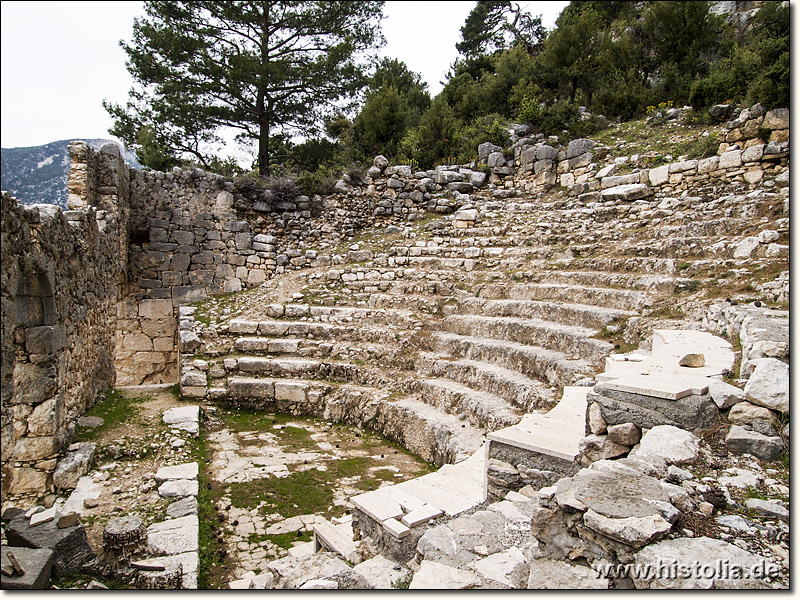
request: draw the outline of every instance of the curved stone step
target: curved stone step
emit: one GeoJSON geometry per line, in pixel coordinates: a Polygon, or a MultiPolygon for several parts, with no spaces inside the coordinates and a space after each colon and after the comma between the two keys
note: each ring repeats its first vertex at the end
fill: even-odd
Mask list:
{"type": "Polygon", "coordinates": [[[515,370],[529,377],[544,381],[553,386],[567,385],[578,379],[590,376],[595,370],[591,364],[580,358],[572,358],[555,351],[503,340],[463,336],[442,332],[434,332],[431,336],[431,344],[434,351],[447,353],[457,357],[493,363],[511,370],[515,370]]]}
{"type": "Polygon", "coordinates": [[[383,343],[394,341],[398,331],[388,331],[386,324],[379,327],[357,327],[309,321],[269,320],[255,320],[233,319],[228,323],[228,330],[229,334],[250,335],[255,335],[273,338],[297,338],[340,341],[345,340],[366,342],[383,343]]]}
{"type": "Polygon", "coordinates": [[[515,317],[503,317],[468,315],[450,315],[437,324],[444,331],[466,336],[500,339],[527,345],[542,347],[569,355],[578,355],[591,363],[599,365],[608,354],[613,350],[613,346],[607,342],[591,338],[597,331],[583,327],[536,319],[522,319],[515,317]]]}
{"type": "Polygon", "coordinates": [[[480,297],[491,299],[503,299],[548,301],[574,303],[611,307],[623,310],[635,311],[652,304],[651,300],[644,292],[626,290],[545,283],[538,284],[488,284],[480,291],[480,297]]]}
{"type": "MultiPolygon", "coordinates": [[[[369,306],[377,308],[401,308],[423,314],[442,314],[442,308],[447,300],[445,297],[439,296],[405,295],[399,294],[395,295],[389,294],[372,294],[369,298],[369,306]]],[[[455,304],[455,298],[451,301],[455,304]]]]}
{"type": "Polygon", "coordinates": [[[605,326],[638,314],[634,311],[627,311],[599,306],[525,300],[489,299],[472,297],[461,299],[457,305],[453,307],[452,311],[461,314],[478,314],[495,317],[501,317],[536,318],[566,324],[573,324],[598,330],[605,326]]]}
{"type": "Polygon", "coordinates": [[[555,403],[554,390],[540,381],[525,376],[520,373],[489,362],[470,360],[454,360],[441,354],[429,353],[421,353],[418,363],[418,370],[429,377],[444,378],[499,396],[524,412],[551,406],[555,403]]]}
{"type": "Polygon", "coordinates": [[[261,375],[276,378],[299,378],[322,379],[336,381],[354,381],[358,379],[360,368],[355,364],[329,362],[307,359],[294,359],[272,358],[253,356],[245,356],[227,360],[236,361],[235,366],[228,370],[243,373],[261,375]]]}
{"type": "Polygon", "coordinates": [[[512,408],[506,400],[496,395],[483,391],[478,391],[457,382],[445,379],[421,379],[408,386],[426,403],[440,410],[453,415],[466,418],[476,428],[492,431],[518,422],[522,415],[519,411],[512,408]]]}

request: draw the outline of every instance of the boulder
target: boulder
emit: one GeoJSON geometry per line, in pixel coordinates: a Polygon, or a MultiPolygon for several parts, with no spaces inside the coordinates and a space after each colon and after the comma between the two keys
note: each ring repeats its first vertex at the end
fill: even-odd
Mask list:
{"type": "Polygon", "coordinates": [[[68,452],[66,456],[59,461],[53,474],[53,482],[56,489],[63,490],[71,490],[75,488],[80,478],[86,475],[91,467],[96,445],[93,443],[87,442],[82,444],[75,450],[68,452]]]}
{"type": "Polygon", "coordinates": [[[713,379],[709,385],[709,394],[719,409],[726,409],[730,408],[736,404],[745,401],[745,396],[743,390],[737,387],[727,383],[721,380],[713,379]]]}
{"type": "Polygon", "coordinates": [[[753,361],[756,367],[744,388],[744,394],[750,402],[777,411],[789,413],[789,365],[777,359],[771,358],[765,358],[757,361],[753,361]]]}
{"type": "Polygon", "coordinates": [[[765,571],[775,574],[780,572],[780,567],[771,563],[766,563],[762,557],[720,540],[701,537],[697,538],[680,538],[662,541],[647,547],[637,553],[630,573],[636,589],[763,589],[771,587],[763,578],[765,571]],[[742,576],[744,572],[734,573],[734,569],[746,569],[747,576],[742,576]]]}
{"type": "Polygon", "coordinates": [[[478,158],[479,162],[486,162],[490,154],[498,152],[502,152],[502,148],[489,142],[484,142],[478,146],[478,158]]]}
{"type": "Polygon", "coordinates": [[[608,439],[612,442],[626,446],[633,446],[641,440],[641,431],[634,423],[624,423],[608,427],[608,439]]]}
{"type": "Polygon", "coordinates": [[[609,435],[590,435],[582,439],[579,444],[579,450],[581,454],[587,461],[592,462],[605,459],[615,458],[627,454],[630,450],[629,446],[619,444],[611,440],[609,435]]]}
{"type": "Polygon", "coordinates": [[[755,498],[751,498],[744,501],[747,508],[752,510],[757,514],[769,518],[777,518],[788,523],[790,518],[790,514],[788,509],[774,501],[764,500],[755,498]]]}
{"type": "Polygon", "coordinates": [[[728,414],[728,420],[732,423],[742,425],[752,425],[755,420],[772,420],[773,416],[769,409],[744,401],[738,403],[731,408],[728,414]]]}
{"type": "Polygon", "coordinates": [[[774,460],[782,451],[784,447],[782,439],[777,436],[768,436],[752,431],[748,431],[743,426],[733,425],[726,438],[726,444],[730,452],[741,454],[750,454],[762,460],[769,461],[774,460]]]}
{"type": "Polygon", "coordinates": [[[571,140],[568,146],[566,157],[568,160],[579,156],[590,151],[596,145],[595,141],[583,138],[571,140]]]}
{"type": "Polygon", "coordinates": [[[735,106],[731,104],[718,104],[720,105],[715,105],[709,108],[708,113],[711,118],[716,122],[721,123],[728,120],[733,113],[735,106]]]}
{"type": "Polygon", "coordinates": [[[694,462],[698,457],[700,449],[700,439],[688,431],[669,425],[660,425],[649,430],[642,438],[639,448],[631,454],[635,456],[655,455],[663,457],[668,464],[681,464],[694,462]]]}
{"type": "Polygon", "coordinates": [[[35,526],[31,526],[28,518],[23,515],[12,520],[6,527],[6,536],[9,546],[20,546],[37,549],[44,548],[53,550],[52,576],[59,577],[75,573],[87,562],[95,557],[94,552],[89,544],[84,526],[80,524],[71,527],[59,528],[56,519],[35,526]]]}

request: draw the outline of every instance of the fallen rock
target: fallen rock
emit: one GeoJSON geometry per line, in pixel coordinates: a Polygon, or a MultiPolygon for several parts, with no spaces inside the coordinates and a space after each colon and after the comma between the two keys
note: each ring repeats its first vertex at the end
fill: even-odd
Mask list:
{"type": "Polygon", "coordinates": [[[769,461],[773,460],[778,457],[784,447],[782,439],[778,436],[770,437],[764,435],[753,431],[748,431],[743,426],[733,425],[726,438],[726,443],[729,451],[738,454],[750,454],[762,460],[769,461]]]}
{"type": "Polygon", "coordinates": [[[700,449],[700,439],[688,431],[669,425],[660,425],[649,430],[642,438],[639,448],[632,452],[632,456],[640,456],[655,455],[663,457],[668,464],[679,464],[692,463],[697,459],[700,449]]]}
{"type": "Polygon", "coordinates": [[[5,590],[22,590],[49,589],[54,553],[52,549],[47,548],[33,549],[29,548],[3,545],[0,554],[0,560],[3,572],[0,576],[0,587],[5,590]],[[24,574],[15,573],[7,576],[6,571],[10,570],[11,562],[6,553],[11,552],[24,569],[24,574]]]}
{"type": "MultiPolygon", "coordinates": [[[[474,569],[483,577],[501,584],[510,588],[521,588],[526,587],[520,579],[521,567],[527,562],[524,554],[518,548],[514,547],[502,552],[493,554],[477,561],[474,565],[474,569]]],[[[524,582],[527,583],[527,576],[524,582]]]]}
{"type": "Polygon", "coordinates": [[[610,435],[590,435],[582,439],[579,444],[579,450],[583,458],[590,462],[619,457],[627,454],[631,449],[627,446],[616,443],[610,439],[610,435]]]}
{"type": "Polygon", "coordinates": [[[608,434],[608,439],[612,442],[626,446],[633,446],[641,440],[641,431],[634,423],[626,423],[624,424],[613,425],[607,428],[608,434]]]}
{"type": "Polygon", "coordinates": [[[563,589],[580,590],[593,589],[608,589],[609,581],[594,570],[584,566],[567,562],[547,559],[535,559],[529,562],[529,572],[528,589],[545,589],[550,590],[563,589]]]}
{"type": "Polygon", "coordinates": [[[653,514],[642,517],[609,518],[599,514],[590,509],[584,514],[584,522],[589,528],[610,538],[636,548],[640,548],[665,535],[672,529],[671,523],[658,514],[653,514]]]}
{"type": "Polygon", "coordinates": [[[644,548],[635,555],[634,568],[629,572],[637,589],[763,589],[771,587],[763,578],[765,573],[780,574],[780,567],[772,563],[765,563],[764,558],[720,540],[701,537],[665,540],[644,548]]]}
{"type": "Polygon", "coordinates": [[[44,548],[53,550],[52,563],[53,576],[58,577],[71,574],[79,570],[81,566],[95,557],[94,552],[89,544],[84,526],[80,524],[65,528],[59,528],[56,521],[52,520],[32,527],[24,515],[9,522],[6,528],[6,538],[10,546],[20,546],[37,549],[44,548]]]}
{"type": "Polygon", "coordinates": [[[64,458],[59,461],[53,474],[53,483],[57,490],[70,490],[75,488],[80,478],[87,474],[90,469],[96,446],[94,443],[87,442],[80,445],[76,450],[68,452],[64,458]]]}
{"type": "Polygon", "coordinates": [[[679,362],[679,366],[682,366],[692,368],[699,368],[705,366],[705,357],[703,354],[691,353],[682,357],[679,362]]]}
{"type": "Polygon", "coordinates": [[[730,408],[736,404],[745,401],[745,395],[743,390],[735,386],[729,384],[721,380],[712,380],[709,386],[709,394],[716,405],[721,409],[726,409],[730,408]]]}
{"type": "Polygon", "coordinates": [[[745,396],[753,403],[777,411],[789,413],[789,365],[777,359],[771,358],[764,358],[754,362],[756,366],[744,389],[745,396]]]}
{"type": "Polygon", "coordinates": [[[480,584],[479,577],[470,571],[458,569],[445,564],[428,560],[423,560],[418,571],[415,574],[408,589],[468,589],[473,588],[480,584]]]}
{"type": "Polygon", "coordinates": [[[399,582],[409,576],[411,572],[405,567],[380,555],[378,555],[370,559],[353,566],[353,570],[363,578],[366,584],[369,589],[390,589],[397,588],[399,582]]]}
{"type": "Polygon", "coordinates": [[[343,561],[331,553],[322,552],[296,557],[290,556],[267,563],[267,568],[273,575],[275,589],[298,589],[307,582],[313,580],[325,580],[336,581],[341,589],[367,589],[367,584],[363,577],[357,573],[343,561]]]}
{"type": "Polygon", "coordinates": [[[788,509],[774,501],[751,498],[745,501],[746,508],[753,510],[757,515],[773,518],[777,518],[788,523],[790,519],[790,514],[788,509]]]}

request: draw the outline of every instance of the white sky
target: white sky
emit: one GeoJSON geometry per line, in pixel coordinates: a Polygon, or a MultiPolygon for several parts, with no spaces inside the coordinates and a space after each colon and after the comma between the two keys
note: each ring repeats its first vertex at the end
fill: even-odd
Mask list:
{"type": "MultiPolygon", "coordinates": [[[[118,1],[25,2],[4,0],[0,5],[0,145],[4,148],[35,146],[63,139],[92,138],[111,138],[107,130],[113,123],[102,106],[103,99],[124,105],[133,82],[125,68],[125,54],[118,44],[120,39],[130,39],[134,17],[144,14],[142,2],[118,1]]],[[[383,29],[387,42],[380,54],[403,60],[410,70],[421,73],[433,96],[437,94],[449,68],[458,55],[455,45],[460,39],[460,29],[469,13],[475,5],[475,1],[387,1],[383,29]]],[[[523,7],[535,15],[542,14],[545,27],[552,28],[555,20],[568,2],[522,2],[523,7]]]]}

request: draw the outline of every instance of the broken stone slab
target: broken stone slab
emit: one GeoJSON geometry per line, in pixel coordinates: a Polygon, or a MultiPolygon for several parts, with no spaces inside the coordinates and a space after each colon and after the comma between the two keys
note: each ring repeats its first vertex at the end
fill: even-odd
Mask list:
{"type": "Polygon", "coordinates": [[[314,579],[305,582],[297,589],[306,590],[326,590],[339,589],[339,585],[337,581],[330,580],[324,579],[314,579]]]}
{"type": "Polygon", "coordinates": [[[737,404],[745,400],[745,395],[743,390],[735,386],[729,384],[721,380],[712,379],[709,385],[709,394],[719,409],[728,409],[737,404]]]}
{"type": "Polygon", "coordinates": [[[59,517],[57,522],[57,526],[62,529],[80,524],[80,514],[76,512],[70,512],[70,513],[63,515],[59,517]]]}
{"type": "Polygon", "coordinates": [[[61,509],[66,513],[73,512],[77,512],[83,516],[85,508],[90,508],[89,504],[96,502],[99,504],[98,498],[101,492],[102,486],[98,483],[94,482],[90,476],[85,476],[80,478],[75,488],[61,509]]]}
{"type": "Polygon", "coordinates": [[[579,447],[582,455],[588,462],[595,462],[600,460],[619,457],[625,455],[630,451],[630,447],[616,443],[610,439],[609,435],[591,435],[584,438],[581,442],[579,447]]]}
{"type": "Polygon", "coordinates": [[[406,526],[410,528],[417,527],[431,520],[441,516],[445,513],[441,509],[424,503],[422,506],[413,510],[402,517],[401,522],[406,526]]]}
{"type": "Polygon", "coordinates": [[[393,589],[397,588],[399,582],[410,575],[410,570],[398,563],[390,560],[381,555],[378,555],[355,566],[354,565],[353,570],[364,579],[369,589],[393,589]]]}
{"type": "Polygon", "coordinates": [[[690,430],[710,428],[719,422],[719,410],[709,396],[693,394],[674,400],[666,399],[606,388],[607,382],[598,383],[588,395],[589,404],[599,404],[603,420],[609,425],[625,423],[633,423],[641,429],[647,429],[666,424],[690,430]]]}
{"type": "Polygon", "coordinates": [[[298,557],[290,556],[267,563],[266,567],[273,576],[275,589],[298,589],[308,581],[316,579],[324,579],[338,582],[340,587],[346,589],[366,589],[367,585],[363,577],[356,572],[343,561],[332,553],[322,552],[298,557]]]}
{"type": "Polygon", "coordinates": [[[6,527],[6,538],[10,546],[20,546],[37,549],[46,548],[53,550],[53,576],[58,577],[71,574],[79,570],[81,566],[95,557],[94,552],[89,544],[84,526],[81,524],[65,528],[59,528],[56,522],[52,520],[31,528],[27,518],[23,516],[12,520],[6,527]]]}
{"type": "Polygon", "coordinates": [[[790,519],[790,514],[788,509],[774,501],[764,500],[755,498],[751,498],[745,501],[746,508],[753,510],[758,515],[770,518],[777,518],[788,523],[790,519]]]}
{"type": "Polygon", "coordinates": [[[198,521],[196,516],[187,516],[151,525],[147,529],[147,541],[148,551],[155,556],[164,556],[175,555],[190,552],[198,552],[198,521]]]}
{"type": "Polygon", "coordinates": [[[59,508],[56,504],[49,509],[42,511],[36,513],[30,517],[30,526],[35,527],[41,524],[49,522],[54,520],[59,514],[59,508]]]}
{"type": "Polygon", "coordinates": [[[683,464],[695,462],[700,452],[700,439],[692,433],[670,425],[660,425],[649,430],[642,438],[639,448],[632,452],[632,456],[639,456],[656,455],[661,457],[669,464],[683,464]]]}
{"type": "Polygon", "coordinates": [[[80,445],[76,450],[68,452],[66,456],[57,463],[56,468],[53,474],[53,483],[56,489],[63,490],[75,489],[80,478],[87,474],[90,469],[96,446],[94,443],[87,442],[80,445]]]}
{"type": "Polygon", "coordinates": [[[700,537],[696,538],[680,538],[662,541],[644,548],[635,555],[634,568],[629,572],[636,589],[765,589],[771,587],[763,576],[780,574],[780,567],[767,561],[762,557],[720,540],[700,537]]]}
{"type": "Polygon", "coordinates": [[[194,462],[182,464],[162,467],[155,473],[155,479],[156,483],[160,484],[166,481],[177,480],[193,480],[197,479],[198,473],[198,464],[194,462]]]}
{"type": "Polygon", "coordinates": [[[192,496],[188,496],[184,498],[171,503],[167,508],[166,515],[171,518],[175,519],[186,516],[197,515],[198,513],[198,503],[196,497],[192,496]]]}
{"type": "Polygon", "coordinates": [[[528,589],[545,589],[549,590],[576,589],[584,590],[589,589],[608,589],[609,580],[590,568],[570,562],[540,558],[529,561],[529,569],[528,589]]]}
{"type": "Polygon", "coordinates": [[[744,427],[737,425],[733,425],[730,430],[726,438],[726,444],[729,451],[738,454],[750,454],[764,461],[770,461],[775,459],[782,451],[784,447],[783,440],[778,436],[768,436],[752,431],[748,431],[744,427]]]}
{"type": "Polygon", "coordinates": [[[468,589],[476,587],[480,584],[480,580],[477,575],[469,571],[457,568],[441,563],[428,560],[423,560],[418,571],[414,575],[409,587],[409,589],[468,589]]]}
{"type": "Polygon", "coordinates": [[[173,424],[189,422],[199,422],[199,406],[185,406],[172,408],[165,411],[162,418],[165,424],[173,424]]]}
{"type": "Polygon", "coordinates": [[[756,366],[744,389],[744,393],[748,400],[755,404],[777,411],[789,413],[789,365],[781,360],[770,358],[763,358],[753,362],[756,366]]]}
{"type": "Polygon", "coordinates": [[[673,526],[659,514],[654,514],[642,517],[608,518],[590,509],[584,515],[584,524],[596,532],[635,548],[640,548],[666,535],[673,526]]]}
{"type": "Polygon", "coordinates": [[[600,192],[601,196],[604,201],[612,201],[614,200],[628,202],[634,201],[652,195],[652,190],[646,184],[625,184],[605,189],[600,192]]]}
{"type": "Polygon", "coordinates": [[[527,572],[520,568],[528,561],[525,556],[518,548],[514,547],[502,552],[493,554],[477,561],[472,568],[485,578],[494,581],[510,588],[525,588],[527,584],[527,572]]]}
{"type": "Polygon", "coordinates": [[[198,482],[195,480],[189,480],[182,479],[178,480],[165,481],[158,489],[158,493],[161,497],[170,498],[181,498],[189,496],[197,496],[199,488],[198,482]]]}
{"type": "Polygon", "coordinates": [[[0,575],[0,588],[7,590],[24,590],[45,589],[49,588],[53,563],[54,551],[48,548],[35,549],[24,547],[3,545],[0,554],[0,565],[2,565],[2,575],[0,575]],[[21,574],[13,569],[6,568],[12,564],[7,554],[9,551],[22,566],[25,573],[21,574]],[[14,574],[7,574],[7,570],[11,570],[14,574]]]}

